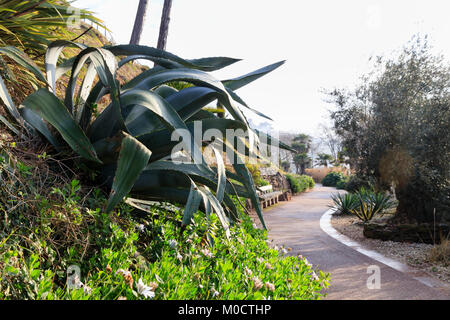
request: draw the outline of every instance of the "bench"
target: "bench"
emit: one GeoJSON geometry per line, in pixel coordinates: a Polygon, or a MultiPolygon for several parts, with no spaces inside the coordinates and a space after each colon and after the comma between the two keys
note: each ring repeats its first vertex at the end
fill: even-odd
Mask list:
{"type": "Polygon", "coordinates": [[[277,204],[280,199],[280,196],[284,193],[280,191],[273,191],[273,189],[272,185],[267,185],[269,186],[260,187],[258,188],[257,193],[259,197],[261,205],[262,208],[266,208],[269,206],[277,204]]]}

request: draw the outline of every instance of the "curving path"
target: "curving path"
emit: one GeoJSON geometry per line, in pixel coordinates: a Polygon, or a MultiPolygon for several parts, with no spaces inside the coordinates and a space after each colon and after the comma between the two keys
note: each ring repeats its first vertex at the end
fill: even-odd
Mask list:
{"type": "Polygon", "coordinates": [[[433,288],[417,280],[409,274],[398,271],[351,248],[331,237],[320,228],[320,220],[332,202],[330,198],[332,193],[336,193],[336,189],[324,187],[318,185],[314,190],[293,198],[291,202],[284,202],[268,209],[264,213],[264,217],[269,230],[269,239],[273,240],[274,244],[292,248],[291,255],[301,254],[309,260],[317,268],[331,274],[331,284],[327,291],[326,299],[337,300],[349,299],[401,300],[421,299],[425,300],[450,299],[449,292],[438,288],[433,288]],[[368,271],[368,267],[374,265],[379,266],[381,273],[381,289],[367,289],[368,271]]]}

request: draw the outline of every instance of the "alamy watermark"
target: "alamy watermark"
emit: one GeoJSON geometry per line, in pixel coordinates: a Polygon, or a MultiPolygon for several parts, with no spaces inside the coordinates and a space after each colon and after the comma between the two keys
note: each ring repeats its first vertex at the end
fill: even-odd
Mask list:
{"type": "Polygon", "coordinates": [[[381,270],[379,266],[376,265],[372,265],[367,268],[367,274],[371,274],[370,275],[367,280],[367,288],[370,290],[377,290],[381,289],[381,270]]]}
{"type": "Polygon", "coordinates": [[[220,130],[216,128],[209,128],[204,130],[202,121],[194,121],[192,129],[178,129],[173,131],[171,137],[171,142],[179,142],[172,148],[171,157],[176,164],[185,163],[203,164],[208,155],[213,154],[213,149],[222,152],[224,160],[231,165],[238,164],[256,164],[269,161],[274,164],[278,164],[279,158],[279,146],[278,132],[275,131],[268,134],[260,132],[258,134],[251,130],[245,130],[241,128],[233,129],[220,130]]]}
{"type": "Polygon", "coordinates": [[[70,15],[66,22],[68,27],[73,28],[80,28],[81,26],[81,11],[79,8],[71,7],[71,6],[67,9],[67,13],[70,15]]]}

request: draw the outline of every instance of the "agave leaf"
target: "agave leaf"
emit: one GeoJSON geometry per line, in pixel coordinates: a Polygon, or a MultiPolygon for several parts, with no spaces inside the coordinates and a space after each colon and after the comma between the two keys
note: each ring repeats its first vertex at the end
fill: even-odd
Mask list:
{"type": "Polygon", "coordinates": [[[19,135],[20,134],[18,130],[4,117],[0,114],[0,121],[4,123],[11,131],[17,135],[19,135]]]}
{"type": "Polygon", "coordinates": [[[125,136],[122,142],[122,147],[120,153],[115,176],[113,183],[111,192],[106,209],[107,212],[110,212],[131,190],[135,182],[145,167],[147,165],[151,155],[151,151],[130,135],[124,133],[125,136]]]}
{"type": "MultiPolygon", "coordinates": [[[[171,141],[171,136],[172,134],[170,130],[165,129],[159,131],[141,135],[136,138],[144,144],[154,152],[152,156],[152,161],[160,159],[171,154],[172,148],[179,143],[175,141],[171,141]]],[[[225,138],[226,135],[226,129],[239,129],[246,130],[246,125],[239,121],[228,119],[221,119],[216,117],[216,118],[207,119],[201,120],[201,134],[203,138],[205,132],[211,129],[215,129],[220,131],[225,138]]],[[[195,126],[193,122],[186,123],[186,129],[190,132],[193,138],[195,134],[195,126]]]]}
{"type": "MultiPolygon", "coordinates": [[[[69,46],[73,46],[77,47],[81,49],[85,49],[86,47],[85,45],[69,41],[63,40],[58,40],[53,42],[49,45],[45,55],[45,66],[47,77],[48,82],[53,92],[56,93],[56,81],[58,80],[57,73],[57,63],[59,59],[61,53],[65,48],[69,46]]],[[[59,76],[63,75],[60,72],[58,75],[59,76]]]]}
{"type": "Polygon", "coordinates": [[[241,60],[224,57],[215,57],[198,59],[188,60],[183,59],[169,52],[151,47],[138,45],[118,45],[116,46],[106,46],[104,48],[112,52],[117,56],[146,56],[148,60],[153,60],[156,64],[169,68],[176,67],[174,68],[185,67],[207,71],[215,71],[230,65],[241,60]]]}
{"type": "Polygon", "coordinates": [[[167,100],[168,97],[179,92],[176,89],[166,85],[163,85],[159,87],[153,92],[159,95],[163,98],[167,100]]]}
{"type": "Polygon", "coordinates": [[[288,145],[281,141],[268,134],[263,132],[256,129],[251,129],[256,132],[256,133],[261,139],[261,137],[268,143],[266,144],[278,146],[281,149],[285,149],[283,150],[290,151],[296,153],[297,151],[288,145]]]}
{"type": "Polygon", "coordinates": [[[150,90],[162,84],[173,81],[183,81],[213,89],[222,95],[222,101],[221,101],[233,117],[233,118],[246,124],[247,124],[247,120],[240,110],[240,109],[235,106],[232,99],[225,88],[222,83],[207,73],[202,71],[183,68],[178,69],[173,69],[165,70],[152,74],[146,78],[145,78],[135,86],[137,89],[150,90]]]}
{"type": "Polygon", "coordinates": [[[226,178],[225,165],[221,154],[216,148],[212,147],[214,151],[215,156],[217,165],[217,172],[218,180],[217,185],[218,185],[216,193],[216,197],[219,202],[222,203],[224,196],[226,184],[226,178]]]}
{"type": "Polygon", "coordinates": [[[169,129],[186,129],[185,123],[183,121],[176,112],[165,100],[155,93],[142,90],[132,90],[124,93],[121,98],[123,112],[126,119],[126,125],[131,134],[135,136],[149,132],[154,131],[154,120],[155,116],[169,127],[169,129]],[[137,112],[131,118],[128,112],[130,106],[134,106],[134,109],[141,110],[141,112],[137,112]],[[142,108],[137,108],[136,106],[140,106],[142,108]]]}
{"type": "Polygon", "coordinates": [[[227,145],[227,150],[226,154],[234,169],[236,173],[236,180],[241,182],[246,188],[249,194],[250,199],[264,228],[267,229],[264,220],[260,203],[259,198],[256,193],[256,188],[252,176],[246,166],[243,160],[237,152],[229,142],[226,141],[223,143],[227,145]]]}
{"type": "Polygon", "coordinates": [[[118,67],[118,65],[114,55],[106,50],[99,48],[86,48],[76,58],[72,67],[72,72],[66,91],[65,104],[69,111],[72,112],[74,103],[74,94],[76,82],[79,74],[84,64],[86,63],[88,59],[91,60],[103,85],[110,87],[112,103],[118,115],[120,114],[119,89],[115,77],[115,73],[118,67]]]}
{"type": "Polygon", "coordinates": [[[252,82],[273,71],[285,63],[285,61],[282,61],[275,63],[254,71],[245,75],[235,78],[227,80],[222,81],[223,84],[228,88],[234,91],[252,82]]]}
{"type": "Polygon", "coordinates": [[[271,121],[273,121],[273,119],[266,115],[250,107],[233,91],[231,89],[227,88],[227,91],[233,99],[234,100],[242,105],[251,111],[258,115],[271,121]]]}
{"type": "Polygon", "coordinates": [[[74,117],[77,122],[81,125],[84,119],[91,116],[91,106],[87,105],[86,102],[90,94],[94,80],[95,80],[96,72],[94,64],[90,63],[86,72],[86,74],[81,85],[77,96],[74,113],[74,117]]]}
{"type": "Polygon", "coordinates": [[[221,97],[220,93],[212,89],[204,87],[190,87],[182,90],[167,97],[167,100],[178,113],[183,120],[187,120],[208,104],[221,97]]]}
{"type": "Polygon", "coordinates": [[[216,71],[222,69],[237,62],[241,61],[241,59],[238,59],[226,57],[210,57],[206,58],[194,59],[188,60],[191,64],[195,65],[197,69],[204,71],[209,71],[207,72],[216,71]]]}
{"type": "Polygon", "coordinates": [[[225,215],[225,213],[221,205],[217,199],[211,192],[208,187],[200,187],[202,186],[198,187],[198,188],[200,192],[204,193],[209,200],[212,207],[215,213],[216,213],[228,239],[229,239],[231,235],[229,229],[229,222],[225,215]]]}
{"type": "Polygon", "coordinates": [[[195,183],[191,179],[191,186],[189,196],[183,213],[182,226],[186,226],[190,224],[194,213],[198,211],[199,209],[200,203],[202,199],[202,196],[198,189],[198,188],[195,183]]]}
{"type": "Polygon", "coordinates": [[[145,170],[151,171],[152,170],[168,170],[180,172],[190,176],[195,175],[204,177],[213,181],[215,180],[215,175],[213,171],[205,165],[201,164],[185,163],[176,163],[172,161],[164,160],[161,160],[150,163],[145,170]]]}
{"type": "MultiPolygon", "coordinates": [[[[76,153],[89,160],[96,162],[101,163],[97,156],[95,151],[89,140],[81,129],[73,119],[63,104],[50,92],[46,89],[40,89],[28,97],[23,103],[23,106],[36,113],[56,128],[63,138],[76,153]]],[[[38,127],[36,129],[40,131],[38,127]]]]}
{"type": "Polygon", "coordinates": [[[12,99],[7,89],[2,77],[0,76],[0,98],[4,103],[8,111],[16,120],[20,122],[21,121],[21,117],[19,112],[12,99]]]}
{"type": "Polygon", "coordinates": [[[30,109],[23,106],[19,106],[19,111],[24,120],[26,121],[25,124],[31,126],[32,130],[36,130],[42,134],[57,150],[61,150],[61,145],[57,138],[51,133],[46,124],[44,120],[35,112],[30,109]]]}
{"type": "MultiPolygon", "coordinates": [[[[180,172],[189,176],[196,182],[206,185],[211,188],[215,189],[219,189],[219,183],[216,175],[213,170],[205,165],[186,163],[175,163],[172,161],[161,160],[150,163],[145,169],[147,181],[160,179],[158,177],[164,177],[164,172],[161,176],[161,171],[167,170],[169,171],[180,172]],[[155,171],[155,175],[151,176],[151,171],[155,171]]],[[[247,197],[247,191],[240,186],[233,184],[225,179],[225,193],[235,194],[239,196],[247,197]]],[[[176,187],[176,183],[180,181],[176,181],[173,186],[176,187]]]]}

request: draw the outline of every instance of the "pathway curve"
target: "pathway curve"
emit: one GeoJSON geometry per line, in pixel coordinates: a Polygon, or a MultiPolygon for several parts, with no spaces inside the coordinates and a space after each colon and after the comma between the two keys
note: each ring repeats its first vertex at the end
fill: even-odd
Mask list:
{"type": "Polygon", "coordinates": [[[276,244],[292,248],[291,255],[301,254],[319,269],[331,274],[331,284],[327,291],[327,299],[336,300],[353,299],[401,300],[420,299],[428,300],[443,299],[450,299],[449,293],[425,285],[407,274],[396,270],[357,251],[345,245],[331,237],[320,228],[320,218],[328,209],[332,202],[330,197],[332,193],[336,193],[336,189],[324,187],[318,185],[314,190],[292,198],[291,202],[284,202],[268,209],[264,213],[264,218],[269,230],[269,237],[276,244]],[[368,266],[379,266],[381,273],[381,289],[367,289],[368,271],[368,266]]]}

